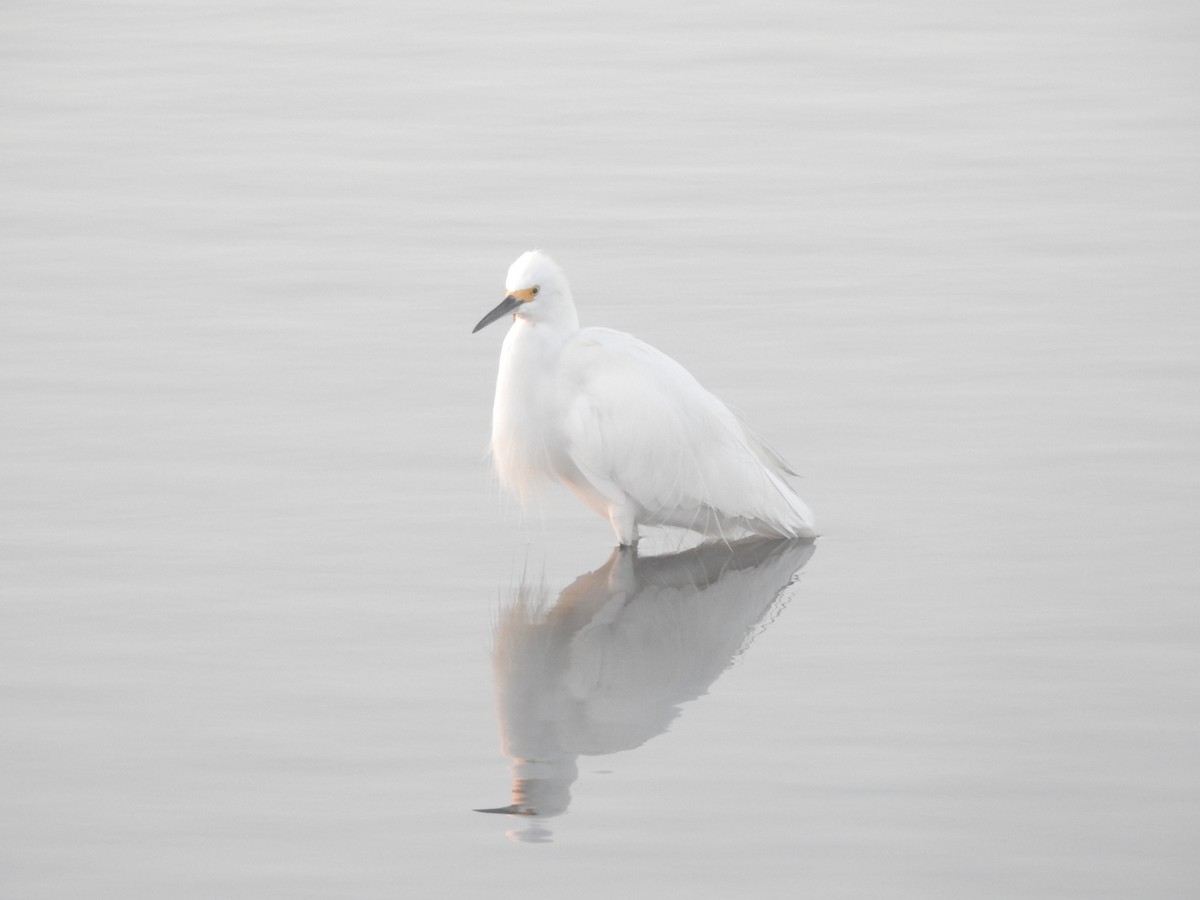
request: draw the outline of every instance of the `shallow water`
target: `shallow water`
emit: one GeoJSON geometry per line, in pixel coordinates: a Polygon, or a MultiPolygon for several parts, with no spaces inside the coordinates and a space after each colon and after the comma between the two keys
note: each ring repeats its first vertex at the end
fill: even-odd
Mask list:
{"type": "MultiPolygon", "coordinates": [[[[7,897],[607,895],[1184,897],[1199,887],[1192,845],[1200,823],[1200,556],[1200,310],[1197,15],[1186,3],[1013,4],[991,11],[947,3],[620,7],[567,11],[541,5],[198,3],[17,3],[0,10],[0,428],[0,740],[0,893],[7,897]],[[584,322],[628,329],[679,359],[794,461],[823,535],[792,586],[778,573],[714,606],[677,585],[670,604],[629,571],[624,601],[569,586],[608,584],[611,531],[572,498],[554,493],[523,516],[490,479],[484,455],[501,325],[472,336],[469,328],[497,301],[508,262],[536,243],[567,267],[584,322]],[[554,816],[479,815],[511,801],[512,715],[542,703],[575,757],[567,807],[554,816]],[[505,678],[565,645],[579,651],[555,678],[505,678]],[[562,727],[562,691],[587,705],[592,732],[562,727]],[[659,652],[653,643],[687,623],[713,626],[659,652]]],[[[681,550],[677,537],[659,536],[641,555],[681,550]]]]}

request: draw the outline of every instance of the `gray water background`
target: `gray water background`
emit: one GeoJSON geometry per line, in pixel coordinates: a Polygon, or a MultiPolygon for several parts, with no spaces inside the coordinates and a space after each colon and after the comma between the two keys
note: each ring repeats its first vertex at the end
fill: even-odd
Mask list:
{"type": "Polygon", "coordinates": [[[1183,2],[681,4],[129,2],[6,2],[0,12],[0,886],[4,898],[436,896],[1194,897],[1200,886],[1194,843],[1200,830],[1200,252],[1200,12],[1183,2]],[[666,733],[614,756],[582,758],[569,814],[545,821],[545,844],[506,840],[525,824],[470,811],[507,802],[508,767],[497,740],[491,652],[495,622],[524,575],[554,591],[608,559],[609,527],[567,495],[522,515],[490,478],[484,456],[501,324],[472,337],[470,327],[500,299],[506,265],[535,244],[553,252],[569,273],[584,322],[627,329],[678,358],[793,460],[824,535],[777,617],[666,733]]]}

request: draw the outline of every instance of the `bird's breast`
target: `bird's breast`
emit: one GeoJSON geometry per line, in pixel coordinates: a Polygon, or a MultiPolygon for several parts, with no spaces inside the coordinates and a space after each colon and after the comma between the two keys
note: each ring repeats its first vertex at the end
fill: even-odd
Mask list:
{"type": "Polygon", "coordinates": [[[525,495],[534,480],[542,476],[556,476],[566,452],[556,411],[561,385],[557,384],[557,354],[553,345],[533,327],[519,321],[511,327],[502,350],[494,404],[491,449],[496,470],[505,485],[519,495],[525,495]]]}

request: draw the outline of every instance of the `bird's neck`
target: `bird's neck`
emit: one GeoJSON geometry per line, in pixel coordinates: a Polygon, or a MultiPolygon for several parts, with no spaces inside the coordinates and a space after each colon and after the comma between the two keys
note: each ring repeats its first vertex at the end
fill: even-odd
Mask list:
{"type": "Polygon", "coordinates": [[[541,320],[533,321],[519,315],[514,317],[514,321],[504,342],[502,354],[508,361],[507,365],[515,371],[528,370],[531,377],[544,377],[547,368],[578,328],[565,327],[561,322],[541,320]]]}
{"type": "Polygon", "coordinates": [[[515,318],[514,327],[521,327],[528,330],[529,336],[547,343],[560,343],[568,339],[579,330],[578,319],[567,321],[557,319],[549,320],[542,318],[535,320],[523,317],[518,314],[515,318]]]}

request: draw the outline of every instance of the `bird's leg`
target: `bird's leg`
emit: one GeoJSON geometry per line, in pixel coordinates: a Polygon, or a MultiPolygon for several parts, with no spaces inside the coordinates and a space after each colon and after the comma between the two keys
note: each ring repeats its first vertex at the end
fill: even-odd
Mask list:
{"type": "Polygon", "coordinates": [[[618,506],[610,506],[609,511],[609,518],[615,532],[620,550],[635,548],[639,538],[636,517],[636,509],[633,503],[628,501],[618,506]]]}

